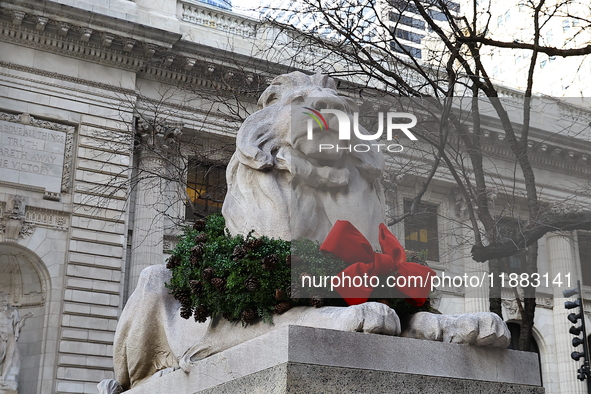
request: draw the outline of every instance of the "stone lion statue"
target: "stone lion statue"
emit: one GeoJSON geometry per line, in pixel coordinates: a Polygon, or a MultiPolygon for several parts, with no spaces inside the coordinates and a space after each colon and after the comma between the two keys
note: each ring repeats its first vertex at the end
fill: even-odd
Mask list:
{"type": "MultiPolygon", "coordinates": [[[[377,225],[384,221],[384,195],[380,180],[384,166],[383,154],[373,150],[361,153],[347,150],[329,150],[319,151],[319,143],[335,145],[339,142],[333,117],[327,117],[329,130],[315,130],[314,139],[309,141],[306,137],[308,117],[301,112],[302,107],[337,109],[350,113],[357,109],[354,100],[338,95],[334,80],[325,75],[309,76],[300,72],[293,72],[275,78],[258,100],[259,110],[247,118],[238,132],[236,142],[236,150],[229,163],[226,176],[228,188],[222,211],[231,234],[247,234],[253,229],[256,236],[266,236],[290,240],[302,237],[322,241],[337,220],[348,220],[371,242],[375,243],[378,238],[377,225]]],[[[348,144],[353,145],[363,142],[354,135],[348,144]]],[[[362,127],[361,133],[368,134],[362,127]]]]}
{"type": "MultiPolygon", "coordinates": [[[[334,81],[326,76],[296,72],[276,77],[258,101],[260,110],[247,118],[238,133],[236,151],[227,169],[228,193],[222,210],[228,227],[233,234],[246,234],[254,230],[256,235],[294,239],[301,237],[323,240],[336,220],[349,220],[370,240],[376,244],[378,224],[384,221],[384,194],[379,182],[384,163],[381,154],[341,151],[319,156],[317,149],[318,140],[313,144],[293,127],[295,123],[307,121],[293,116],[292,105],[311,102],[321,108],[338,108],[345,111],[354,111],[354,102],[338,95],[334,81]]],[[[274,316],[274,325],[258,322],[245,327],[218,317],[201,324],[182,319],[179,314],[180,305],[163,285],[171,279],[170,271],[162,265],[147,267],[140,276],[137,287],[124,308],[115,335],[114,348],[115,380],[104,380],[99,385],[100,394],[114,394],[140,385],[163,374],[179,368],[189,372],[193,363],[285,325],[299,325],[347,331],[358,331],[480,346],[508,347],[510,335],[505,323],[493,313],[441,315],[423,312],[415,314],[403,327],[395,311],[384,304],[372,302],[346,307],[294,307],[283,314],[274,316]]],[[[333,141],[336,136],[326,132],[321,138],[323,142],[333,141]]]]}

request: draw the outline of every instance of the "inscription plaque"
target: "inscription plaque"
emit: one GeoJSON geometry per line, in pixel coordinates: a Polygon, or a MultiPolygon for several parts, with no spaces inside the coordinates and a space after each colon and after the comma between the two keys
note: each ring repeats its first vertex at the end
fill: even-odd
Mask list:
{"type": "Polygon", "coordinates": [[[34,126],[15,123],[0,120],[0,180],[15,183],[45,188],[46,192],[60,193],[62,181],[66,140],[66,133],[62,131],[52,130],[34,126]]]}

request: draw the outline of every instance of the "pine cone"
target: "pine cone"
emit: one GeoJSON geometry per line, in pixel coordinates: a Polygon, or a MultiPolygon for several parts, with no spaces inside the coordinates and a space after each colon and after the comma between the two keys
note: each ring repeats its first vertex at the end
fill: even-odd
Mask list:
{"type": "Polygon", "coordinates": [[[196,256],[197,258],[201,258],[203,255],[205,251],[205,248],[202,246],[204,245],[197,245],[191,248],[191,256],[196,256]]]}
{"type": "Polygon", "coordinates": [[[306,272],[301,272],[299,276],[299,283],[303,283],[304,282],[304,278],[308,277],[311,279],[305,279],[306,282],[311,281],[312,281],[313,277],[310,273],[306,272]]]}
{"type": "Polygon", "coordinates": [[[196,246],[195,246],[191,249],[190,262],[193,266],[198,266],[201,258],[202,257],[204,253],[204,249],[202,245],[198,245],[196,246]]]}
{"type": "Polygon", "coordinates": [[[224,279],[220,278],[214,278],[212,279],[211,280],[211,284],[219,291],[223,291],[225,288],[226,282],[224,279]]]}
{"type": "Polygon", "coordinates": [[[275,269],[277,264],[279,260],[277,255],[276,254],[272,254],[272,255],[267,256],[262,259],[262,267],[266,270],[271,271],[275,269]]]}
{"type": "Polygon", "coordinates": [[[290,254],[286,256],[286,265],[289,267],[291,267],[291,254],[290,254]]]}
{"type": "Polygon", "coordinates": [[[210,314],[210,312],[206,305],[200,305],[194,309],[194,318],[196,322],[205,322],[210,314]]]}
{"type": "Polygon", "coordinates": [[[264,244],[263,240],[259,238],[250,238],[245,242],[244,247],[247,251],[254,251],[264,244]]]}
{"type": "Polygon", "coordinates": [[[275,313],[280,314],[282,314],[290,309],[291,309],[291,304],[288,302],[282,302],[274,306],[275,313]]]}
{"type": "Polygon", "coordinates": [[[322,307],[324,304],[324,299],[319,296],[315,295],[310,298],[310,305],[311,305],[317,308],[322,307]]]}
{"type": "Polygon", "coordinates": [[[192,309],[190,306],[182,305],[180,311],[180,316],[184,319],[188,319],[191,317],[192,313],[192,309]]]}
{"type": "Polygon", "coordinates": [[[213,278],[215,274],[215,270],[213,268],[209,267],[204,269],[203,270],[201,274],[203,279],[204,280],[208,282],[213,278]]]}
{"type": "Polygon", "coordinates": [[[256,278],[251,276],[245,280],[245,287],[247,290],[252,292],[256,290],[259,286],[259,280],[256,278]]]}
{"type": "Polygon", "coordinates": [[[242,321],[245,323],[248,323],[252,321],[257,318],[256,312],[252,309],[246,309],[242,311],[240,316],[242,321]]]}
{"type": "Polygon", "coordinates": [[[204,289],[203,282],[198,280],[189,280],[189,285],[193,294],[197,296],[199,296],[203,295],[204,289]]]}
{"type": "Polygon", "coordinates": [[[195,237],[194,242],[197,244],[206,243],[208,238],[206,233],[200,233],[195,237]]]}
{"type": "Polygon", "coordinates": [[[275,299],[278,301],[283,301],[281,300],[285,299],[285,295],[286,295],[284,290],[280,289],[276,289],[275,294],[275,299]]]}
{"type": "Polygon", "coordinates": [[[201,231],[205,230],[206,222],[205,220],[198,220],[194,222],[193,228],[194,230],[201,231]]]}
{"type": "Polygon", "coordinates": [[[287,297],[294,301],[299,301],[299,300],[302,296],[302,292],[301,288],[297,285],[296,284],[292,284],[287,290],[287,297]]]}
{"type": "Polygon", "coordinates": [[[413,262],[422,265],[427,266],[427,264],[422,254],[414,251],[406,250],[405,249],[406,257],[406,261],[411,262],[413,262]]]}
{"type": "Polygon", "coordinates": [[[173,294],[174,298],[178,300],[181,304],[182,305],[190,305],[191,303],[191,292],[186,289],[174,289],[173,294]]]}
{"type": "Polygon", "coordinates": [[[239,245],[238,245],[234,248],[233,252],[232,257],[234,261],[237,261],[241,259],[246,256],[246,250],[243,246],[239,245]]]}
{"type": "Polygon", "coordinates": [[[290,264],[295,265],[295,266],[302,265],[304,262],[304,260],[300,257],[296,255],[291,255],[290,264]]]}
{"type": "Polygon", "coordinates": [[[170,256],[167,261],[166,268],[171,270],[180,265],[181,261],[180,257],[176,255],[172,255],[174,256],[170,256]]]}

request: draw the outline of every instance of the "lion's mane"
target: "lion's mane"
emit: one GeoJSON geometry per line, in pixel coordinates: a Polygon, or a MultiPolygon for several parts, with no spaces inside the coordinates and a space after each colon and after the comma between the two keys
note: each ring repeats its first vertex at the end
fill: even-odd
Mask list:
{"type": "MultiPolygon", "coordinates": [[[[374,151],[361,153],[345,151],[339,158],[325,159],[317,153],[311,154],[306,144],[311,143],[292,131],[292,107],[301,103],[323,100],[350,111],[356,108],[352,100],[338,95],[334,80],[324,75],[307,76],[299,71],[275,77],[258,101],[259,110],[247,118],[238,132],[235,152],[231,159],[226,173],[228,189],[222,212],[231,233],[245,235],[253,231],[256,236],[266,236],[290,240],[303,237],[322,241],[337,220],[349,220],[373,243],[377,243],[378,224],[384,221],[384,195],[379,179],[383,171],[384,161],[382,154],[374,151]]],[[[362,141],[351,139],[351,145],[362,141]]]]}

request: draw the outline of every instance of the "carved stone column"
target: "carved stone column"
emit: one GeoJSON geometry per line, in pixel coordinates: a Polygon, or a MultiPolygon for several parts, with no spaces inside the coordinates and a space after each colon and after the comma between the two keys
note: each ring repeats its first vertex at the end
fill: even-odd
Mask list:
{"type": "MultiPolygon", "coordinates": [[[[553,378],[559,380],[560,394],[582,394],[587,392],[586,384],[577,380],[577,370],[582,363],[573,361],[569,355],[576,349],[571,346],[571,334],[567,333],[572,325],[566,317],[572,312],[565,309],[564,304],[565,299],[562,293],[569,286],[563,283],[562,287],[553,287],[554,298],[553,317],[553,323],[556,341],[555,347],[556,355],[548,355],[552,363],[558,370],[553,378]]],[[[577,274],[575,260],[574,241],[571,232],[549,233],[546,237],[551,280],[559,274],[564,282],[564,274],[571,273],[571,287],[575,287],[577,274]]]]}
{"type": "MultiPolygon", "coordinates": [[[[489,301],[489,283],[487,274],[489,270],[488,262],[482,263],[474,261],[471,256],[471,250],[472,244],[469,242],[464,242],[460,247],[459,253],[463,258],[464,272],[470,277],[477,277],[480,279],[485,278],[484,283],[480,283],[480,286],[471,286],[468,283],[465,289],[464,313],[469,313],[488,312],[490,308],[489,301]]],[[[457,188],[452,191],[455,202],[455,209],[459,222],[458,226],[461,227],[456,231],[461,231],[461,239],[465,240],[469,240],[474,238],[472,226],[469,217],[466,204],[463,197],[457,188]]]]}
{"type": "Polygon", "coordinates": [[[482,263],[476,262],[471,258],[469,253],[467,253],[467,257],[464,258],[465,262],[465,271],[468,277],[477,277],[480,279],[485,278],[484,282],[480,283],[480,286],[472,286],[468,285],[466,288],[465,297],[465,313],[469,313],[488,312],[490,308],[489,297],[488,263],[489,262],[482,263]]]}
{"type": "Polygon", "coordinates": [[[162,197],[167,183],[163,178],[168,162],[167,157],[174,151],[173,147],[178,146],[178,138],[181,133],[180,126],[167,124],[150,125],[139,119],[136,134],[139,143],[138,147],[139,159],[136,182],[136,193],[132,241],[131,260],[128,287],[129,295],[134,290],[141,271],[146,267],[164,262],[163,257],[164,217],[167,208],[162,197]]]}

